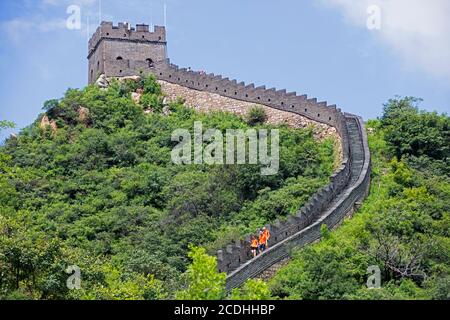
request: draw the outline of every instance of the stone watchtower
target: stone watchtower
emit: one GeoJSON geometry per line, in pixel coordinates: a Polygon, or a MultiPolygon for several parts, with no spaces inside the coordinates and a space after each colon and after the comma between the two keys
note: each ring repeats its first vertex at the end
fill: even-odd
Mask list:
{"type": "Polygon", "coordinates": [[[166,45],[167,47],[165,27],[159,26],[155,26],[154,31],[150,33],[149,26],[144,24],[138,25],[134,28],[129,26],[128,23],[120,23],[115,27],[112,22],[102,22],[100,26],[89,41],[89,51],[88,55],[89,63],[89,83],[95,82],[99,75],[103,74],[107,77],[117,77],[132,76],[151,72],[155,65],[162,62],[166,62],[166,45]]]}

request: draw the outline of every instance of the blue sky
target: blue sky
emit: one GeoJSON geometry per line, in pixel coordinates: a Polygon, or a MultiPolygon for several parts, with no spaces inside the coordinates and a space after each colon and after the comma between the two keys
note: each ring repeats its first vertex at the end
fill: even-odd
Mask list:
{"type": "MultiPolygon", "coordinates": [[[[164,24],[164,3],[167,9],[168,52],[172,62],[182,66],[223,75],[230,78],[300,93],[336,104],[344,110],[361,115],[366,119],[380,116],[383,103],[396,95],[409,95],[424,98],[422,108],[442,112],[450,111],[450,21],[450,0],[278,0],[102,0],[53,0],[1,0],[0,8],[0,120],[13,120],[18,127],[15,131],[31,123],[40,114],[44,100],[61,97],[67,88],[83,88],[87,82],[87,51],[88,31],[92,33],[99,23],[101,6],[101,19],[116,22],[127,21],[133,24],[145,22],[160,25],[164,24]],[[82,23],[80,30],[69,30],[66,25],[67,9],[71,5],[79,5],[82,23]],[[374,17],[380,21],[380,29],[371,30],[367,29],[367,20],[374,17]],[[371,4],[377,4],[379,16],[368,9],[371,4]]],[[[1,141],[12,131],[0,134],[1,141]]]]}

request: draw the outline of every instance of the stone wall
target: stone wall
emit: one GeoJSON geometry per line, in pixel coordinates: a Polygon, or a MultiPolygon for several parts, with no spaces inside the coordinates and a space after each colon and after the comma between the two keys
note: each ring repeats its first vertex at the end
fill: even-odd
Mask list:
{"type": "MultiPolygon", "coordinates": [[[[353,117],[357,121],[358,129],[361,144],[361,151],[364,158],[363,162],[352,165],[352,174],[356,177],[355,181],[347,186],[338,194],[334,195],[334,198],[327,208],[322,208],[323,212],[318,212],[315,220],[313,223],[302,228],[300,223],[299,231],[293,231],[286,235],[284,239],[276,241],[267,251],[253,259],[248,259],[244,260],[238,265],[232,262],[239,258],[238,253],[242,253],[242,243],[229,246],[225,257],[223,252],[219,252],[218,256],[219,264],[224,267],[223,263],[225,259],[235,269],[227,275],[227,290],[230,290],[243,284],[247,279],[256,277],[273,265],[287,258],[293,248],[301,247],[314,242],[321,238],[321,227],[324,223],[331,229],[341,223],[344,219],[348,212],[354,210],[355,203],[359,202],[366,197],[369,191],[370,181],[370,154],[368,146],[367,139],[362,119],[353,117]]],[[[295,226],[297,222],[291,220],[291,226],[295,226]]],[[[359,155],[355,154],[355,158],[359,155]]]]}
{"type": "MultiPolygon", "coordinates": [[[[267,227],[271,230],[273,243],[281,242],[304,229],[316,220],[316,219],[347,186],[351,175],[351,167],[350,148],[345,115],[334,105],[329,105],[325,102],[319,102],[314,98],[309,98],[305,95],[298,95],[294,92],[286,92],[286,90],[267,89],[263,86],[257,87],[253,84],[246,84],[217,75],[191,71],[172,64],[168,60],[156,64],[152,67],[140,70],[139,75],[154,74],[162,84],[168,83],[163,90],[177,96],[180,91],[186,100],[190,99],[194,106],[198,105],[196,100],[228,102],[222,98],[228,98],[234,101],[230,104],[236,104],[236,100],[241,102],[238,112],[244,112],[245,108],[255,104],[264,106],[273,112],[280,111],[293,117],[299,116],[306,119],[312,123],[321,123],[328,127],[333,127],[340,136],[342,151],[342,161],[340,166],[332,176],[328,185],[317,192],[312,196],[305,206],[301,208],[295,216],[291,216],[285,221],[278,221],[267,227]]],[[[218,252],[218,259],[219,271],[229,273],[247,263],[249,259],[248,237],[244,239],[237,239],[218,252]]],[[[136,75],[136,70],[131,67],[123,72],[129,75],[136,75]]]]}
{"type": "MultiPolygon", "coordinates": [[[[152,65],[145,61],[144,55],[124,57],[121,61],[110,58],[121,51],[120,46],[107,47],[108,53],[98,47],[107,40],[139,46],[141,42],[153,44],[143,51],[146,56],[162,45],[165,53],[165,33],[162,37],[163,29],[156,29],[150,40],[139,38],[142,31],[146,35],[146,29],[134,30],[123,24],[115,27],[106,22],[94,35],[89,44],[89,66],[91,75],[97,64],[107,77],[117,77],[154,74],[165,87],[166,92],[172,92],[173,96],[181,92],[188,104],[201,108],[215,109],[219,103],[225,102],[226,108],[238,113],[255,104],[264,106],[270,110],[271,121],[287,120],[296,125],[301,126],[310,121],[323,124],[327,128],[333,127],[341,138],[342,154],[341,165],[331,178],[329,184],[314,194],[295,216],[291,216],[285,221],[278,221],[268,227],[272,230],[272,247],[254,260],[249,257],[248,239],[237,239],[218,252],[219,270],[229,273],[227,279],[227,289],[241,285],[246,279],[256,276],[275,263],[285,258],[293,246],[302,246],[320,238],[320,225],[325,224],[332,228],[342,221],[344,216],[353,209],[354,203],[364,198],[368,191],[370,180],[370,157],[362,119],[343,113],[337,107],[307,96],[263,86],[257,87],[253,84],[246,84],[217,75],[191,71],[171,64],[169,60],[159,57],[152,65]],[[96,61],[98,55],[103,56],[105,66],[102,70],[101,61],[96,61]],[[199,101],[205,102],[205,106],[201,107],[199,101]],[[234,100],[230,104],[226,98],[234,100]],[[236,101],[240,102],[237,108],[236,101]]],[[[90,76],[90,83],[95,82],[95,78],[90,76]]],[[[124,53],[130,52],[124,49],[124,53]]]]}
{"type": "Polygon", "coordinates": [[[293,128],[304,128],[311,127],[315,137],[321,140],[327,137],[332,137],[338,140],[340,146],[340,137],[335,128],[329,125],[314,121],[298,114],[272,108],[259,104],[243,101],[222,96],[218,94],[195,90],[176,84],[170,83],[166,81],[158,80],[163,92],[167,97],[167,101],[175,101],[179,98],[182,98],[187,106],[191,107],[200,112],[223,111],[230,112],[242,117],[246,116],[250,108],[256,106],[264,109],[267,116],[267,123],[276,125],[281,124],[285,124],[293,128]]]}
{"type": "Polygon", "coordinates": [[[101,73],[107,76],[128,76],[135,75],[141,69],[147,69],[151,67],[152,63],[166,60],[166,35],[164,27],[156,26],[153,32],[150,31],[148,25],[138,25],[134,28],[125,23],[120,23],[116,27],[110,22],[102,22],[90,40],[89,45],[88,57],[89,61],[89,83],[94,83],[97,78],[101,73]]]}

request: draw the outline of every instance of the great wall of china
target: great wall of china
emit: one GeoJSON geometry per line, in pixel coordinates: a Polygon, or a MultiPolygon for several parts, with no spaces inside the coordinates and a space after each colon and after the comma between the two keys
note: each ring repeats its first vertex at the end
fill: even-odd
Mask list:
{"type": "Polygon", "coordinates": [[[320,227],[324,224],[331,229],[339,225],[347,215],[352,213],[369,192],[371,167],[369,147],[363,120],[358,116],[342,112],[336,105],[329,105],[316,99],[284,90],[268,89],[226,78],[219,75],[196,72],[171,64],[166,55],[166,43],[165,28],[156,26],[154,32],[150,32],[148,26],[142,24],[132,29],[127,23],[116,26],[109,22],[103,22],[89,42],[89,83],[94,83],[101,74],[107,77],[122,77],[154,74],[159,81],[181,86],[189,90],[217,95],[239,102],[261,105],[307,118],[313,121],[335,128],[341,139],[342,161],[340,166],[332,176],[328,185],[316,192],[298,212],[284,221],[277,221],[267,226],[272,234],[270,248],[255,258],[250,257],[249,239],[237,239],[217,252],[219,271],[227,273],[227,290],[242,285],[246,279],[256,277],[275,264],[286,259],[293,247],[300,247],[318,240],[321,235],[320,227]]]}

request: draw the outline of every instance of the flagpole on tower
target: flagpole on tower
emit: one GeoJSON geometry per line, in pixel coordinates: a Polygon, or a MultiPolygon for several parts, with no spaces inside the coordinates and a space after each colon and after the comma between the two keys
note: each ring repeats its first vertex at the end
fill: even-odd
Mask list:
{"type": "Polygon", "coordinates": [[[101,25],[102,19],[102,0],[99,0],[99,25],[101,25]]]}
{"type": "Polygon", "coordinates": [[[89,19],[89,15],[87,15],[86,22],[87,20],[86,25],[86,31],[87,43],[89,43],[90,37],[90,28],[89,23],[90,23],[89,19]]]}
{"type": "Polygon", "coordinates": [[[167,31],[167,5],[165,1],[164,3],[164,25],[167,31]]]}
{"type": "MultiPolygon", "coordinates": [[[[164,25],[166,32],[166,42],[167,40],[167,5],[165,1],[164,3],[164,7],[163,5],[164,11],[164,25]]],[[[166,45],[166,59],[169,55],[168,54],[168,49],[166,45]]]]}

